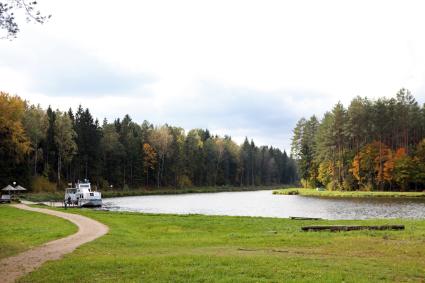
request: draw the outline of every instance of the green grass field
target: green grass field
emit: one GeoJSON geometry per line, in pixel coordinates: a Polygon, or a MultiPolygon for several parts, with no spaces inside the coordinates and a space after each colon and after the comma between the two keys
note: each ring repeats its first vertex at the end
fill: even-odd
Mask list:
{"type": "Polygon", "coordinates": [[[289,188],[287,189],[282,189],[274,191],[273,194],[290,195],[316,196],[319,197],[407,197],[414,198],[421,197],[425,198],[425,192],[390,192],[368,191],[318,191],[314,189],[296,188],[289,188]]]}
{"type": "Polygon", "coordinates": [[[98,220],[110,226],[110,232],[102,238],[81,247],[61,260],[47,263],[40,269],[22,278],[19,282],[370,282],[391,281],[398,282],[407,281],[420,282],[425,280],[425,220],[378,220],[356,221],[300,221],[285,219],[250,217],[153,215],[133,213],[122,213],[72,209],[67,212],[80,213],[98,220]],[[300,232],[300,226],[313,224],[406,224],[406,230],[400,231],[310,232],[300,232]]]}
{"type": "Polygon", "coordinates": [[[7,205],[0,205],[0,259],[6,257],[10,256],[52,240],[64,237],[77,232],[77,227],[72,223],[60,218],[35,212],[26,211],[11,207],[7,205]]]}

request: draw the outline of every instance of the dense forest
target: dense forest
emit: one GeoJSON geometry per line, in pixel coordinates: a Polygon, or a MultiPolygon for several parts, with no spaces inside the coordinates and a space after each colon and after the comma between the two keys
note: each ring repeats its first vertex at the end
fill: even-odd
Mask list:
{"type": "Polygon", "coordinates": [[[88,110],[80,106],[74,113],[71,108],[68,112],[54,111],[49,107],[46,111],[39,106],[31,105],[19,97],[0,92],[0,186],[17,181],[35,191],[48,190],[52,191],[64,187],[70,182],[87,178],[100,189],[112,188],[117,189],[127,188],[172,186],[177,187],[202,186],[247,186],[292,183],[297,179],[295,162],[278,148],[263,146],[258,147],[252,140],[245,139],[242,145],[236,144],[230,136],[220,137],[202,129],[193,129],[186,134],[182,128],[167,125],[155,126],[145,120],[140,126],[127,115],[110,123],[105,118],[101,126],[88,110]]]}
{"type": "Polygon", "coordinates": [[[401,89],[394,98],[382,98],[375,100],[357,97],[351,101],[347,109],[340,103],[336,104],[330,112],[326,112],[320,121],[314,116],[300,119],[295,127],[292,142],[292,156],[297,160],[300,177],[305,187],[325,186],[329,190],[425,190],[425,105],[420,107],[415,99],[407,89],[401,89]]]}

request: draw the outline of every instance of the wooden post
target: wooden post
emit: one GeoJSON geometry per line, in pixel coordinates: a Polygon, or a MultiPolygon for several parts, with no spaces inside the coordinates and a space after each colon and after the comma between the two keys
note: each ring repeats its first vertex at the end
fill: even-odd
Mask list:
{"type": "Polygon", "coordinates": [[[302,217],[298,217],[290,216],[289,218],[292,220],[322,220],[322,218],[318,218],[302,217]]]}
{"type": "Polygon", "coordinates": [[[366,230],[404,230],[406,226],[402,225],[390,225],[372,226],[368,226],[364,225],[364,226],[355,225],[351,226],[341,225],[335,225],[333,226],[305,226],[300,229],[303,231],[324,231],[328,230],[332,232],[341,231],[345,231],[366,230]]]}

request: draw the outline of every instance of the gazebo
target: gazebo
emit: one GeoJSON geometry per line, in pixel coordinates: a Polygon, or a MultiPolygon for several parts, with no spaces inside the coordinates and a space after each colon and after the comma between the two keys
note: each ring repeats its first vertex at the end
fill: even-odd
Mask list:
{"type": "Polygon", "coordinates": [[[0,199],[0,203],[10,203],[11,199],[11,197],[10,192],[15,190],[15,188],[9,185],[8,185],[2,189],[2,191],[6,191],[9,193],[7,194],[2,194],[0,199]]]}
{"type": "Polygon", "coordinates": [[[15,187],[11,186],[12,185],[7,185],[6,187],[1,190],[3,191],[7,191],[12,197],[13,199],[14,193],[20,194],[19,193],[19,192],[26,191],[26,189],[19,185],[15,187]]]}
{"type": "Polygon", "coordinates": [[[28,190],[23,187],[19,185],[18,184],[15,188],[16,191],[25,191],[28,190]]]}
{"type": "Polygon", "coordinates": [[[9,185],[8,185],[2,189],[2,191],[6,191],[10,192],[11,191],[15,191],[15,188],[13,186],[9,185]]]}

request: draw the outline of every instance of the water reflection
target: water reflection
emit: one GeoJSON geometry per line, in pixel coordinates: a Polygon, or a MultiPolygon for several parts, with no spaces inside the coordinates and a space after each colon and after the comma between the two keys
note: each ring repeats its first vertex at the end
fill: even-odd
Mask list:
{"type": "Polygon", "coordinates": [[[121,211],[131,211],[151,213],[195,214],[218,215],[247,216],[280,217],[284,218],[292,216],[309,217],[318,217],[326,219],[359,219],[382,218],[425,218],[425,199],[385,198],[346,198],[342,199],[328,198],[320,198],[297,196],[273,195],[271,191],[255,191],[251,192],[231,192],[173,195],[144,196],[113,198],[105,199],[104,203],[107,209],[121,211]]]}

